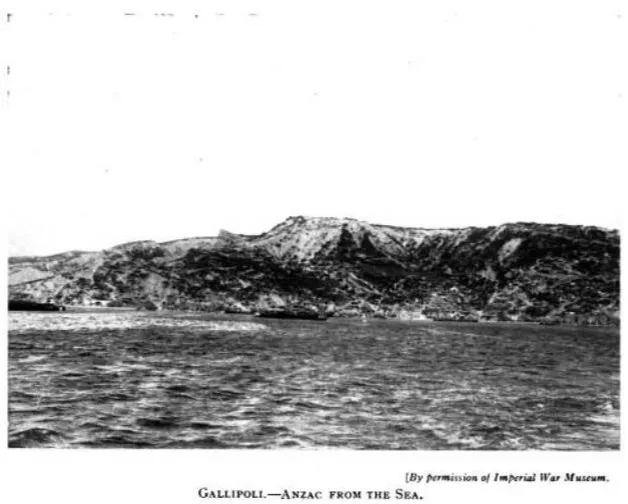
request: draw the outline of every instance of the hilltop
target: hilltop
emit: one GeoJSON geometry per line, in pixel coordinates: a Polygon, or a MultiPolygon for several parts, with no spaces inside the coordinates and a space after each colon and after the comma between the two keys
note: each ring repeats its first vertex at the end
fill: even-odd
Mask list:
{"type": "Polygon", "coordinates": [[[261,235],[250,236],[221,231],[217,237],[192,238],[161,243],[150,241],[132,242],[97,252],[74,251],[47,257],[18,257],[9,259],[9,291],[11,299],[48,300],[68,305],[132,306],[170,309],[226,310],[248,312],[263,308],[295,304],[325,306],[342,315],[376,314],[389,317],[411,312],[433,316],[463,315],[480,312],[486,318],[504,320],[614,321],[619,317],[619,232],[596,227],[552,224],[514,223],[484,228],[436,229],[406,228],[375,224],[347,218],[291,217],[261,235]]]}

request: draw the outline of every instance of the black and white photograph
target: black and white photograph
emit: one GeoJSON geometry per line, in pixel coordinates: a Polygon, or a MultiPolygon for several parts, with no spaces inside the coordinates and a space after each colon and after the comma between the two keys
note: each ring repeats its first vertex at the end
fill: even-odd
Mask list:
{"type": "Polygon", "coordinates": [[[215,237],[133,242],[94,252],[70,251],[45,257],[19,256],[9,258],[9,447],[233,448],[330,447],[368,449],[617,450],[619,446],[619,233],[593,226],[516,223],[484,228],[426,229],[378,225],[347,218],[291,217],[257,236],[222,231],[215,237]]]}
{"type": "MultiPolygon", "coordinates": [[[[329,453],[329,459],[354,453],[465,457],[491,451],[491,460],[506,465],[522,452],[542,452],[548,464],[559,454],[621,455],[620,270],[626,128],[625,19],[625,5],[552,2],[290,2],[245,1],[117,2],[107,5],[54,2],[47,6],[10,7],[1,16],[3,36],[11,49],[2,56],[0,107],[11,131],[3,197],[7,215],[6,452],[21,459],[61,452],[103,460],[110,456],[128,461],[146,451],[166,462],[167,453],[200,457],[329,453]]],[[[203,486],[193,498],[221,498],[203,486]]],[[[419,494],[400,490],[398,499],[419,499],[419,494]]],[[[516,482],[538,477],[526,468],[516,482]]]]}

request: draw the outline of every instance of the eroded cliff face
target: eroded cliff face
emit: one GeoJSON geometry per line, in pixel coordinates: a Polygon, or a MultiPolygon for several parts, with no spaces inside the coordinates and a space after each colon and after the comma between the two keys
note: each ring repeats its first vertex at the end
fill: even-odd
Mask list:
{"type": "Polygon", "coordinates": [[[406,312],[431,316],[465,316],[477,313],[488,319],[513,320],[567,319],[575,317],[609,321],[619,318],[619,233],[595,227],[520,223],[484,228],[444,229],[414,229],[372,224],[351,219],[291,217],[262,235],[250,236],[221,232],[218,237],[197,238],[161,243],[148,241],[125,244],[99,252],[71,252],[48,257],[10,258],[9,297],[42,301],[50,300],[68,305],[146,306],[169,309],[252,311],[260,308],[296,304],[334,307],[338,314],[353,315],[368,312],[391,316],[406,312]]]}

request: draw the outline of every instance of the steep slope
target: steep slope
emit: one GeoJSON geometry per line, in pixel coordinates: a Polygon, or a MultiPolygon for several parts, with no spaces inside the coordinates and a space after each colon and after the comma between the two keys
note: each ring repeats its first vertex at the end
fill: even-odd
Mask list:
{"type": "Polygon", "coordinates": [[[73,252],[45,258],[10,258],[10,297],[43,301],[50,299],[67,304],[126,306],[151,305],[164,308],[249,311],[264,306],[298,303],[315,305],[334,304],[339,314],[356,314],[367,311],[394,316],[404,310],[419,311],[426,315],[450,317],[473,313],[504,320],[566,319],[574,316],[615,319],[619,308],[619,233],[595,227],[520,223],[484,228],[444,229],[415,229],[378,225],[350,219],[292,217],[259,236],[245,236],[222,231],[218,237],[196,238],[160,243],[148,241],[125,244],[100,252],[73,252]]]}

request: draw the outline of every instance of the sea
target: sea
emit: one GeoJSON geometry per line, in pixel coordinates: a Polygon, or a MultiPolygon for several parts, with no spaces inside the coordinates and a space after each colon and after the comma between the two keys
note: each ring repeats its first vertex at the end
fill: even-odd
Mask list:
{"type": "Polygon", "coordinates": [[[620,446],[620,365],[618,328],[545,326],[531,324],[431,322],[335,319],[324,321],[259,319],[246,316],[190,313],[97,310],[70,312],[10,312],[8,343],[8,447],[45,448],[363,449],[370,450],[618,450],[620,446]]]}

